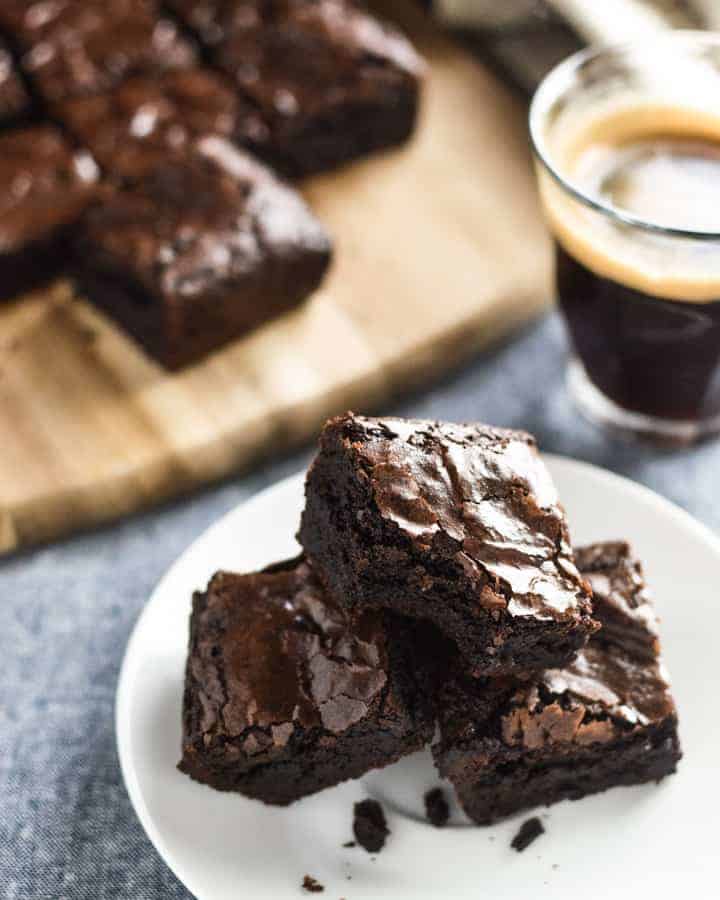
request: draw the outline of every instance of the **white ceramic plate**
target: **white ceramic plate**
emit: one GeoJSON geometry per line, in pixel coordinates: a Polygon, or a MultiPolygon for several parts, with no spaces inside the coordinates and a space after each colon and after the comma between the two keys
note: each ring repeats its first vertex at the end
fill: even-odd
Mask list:
{"type": "Polygon", "coordinates": [[[567,802],[542,811],[547,833],[520,855],[508,846],[524,815],[490,828],[454,827],[438,830],[422,821],[421,794],[438,782],[427,755],[422,753],[381,772],[318,794],[286,809],[269,808],[238,795],[222,794],[192,782],[174,768],[179,756],[181,698],[191,589],[203,585],[217,568],[249,570],[296,553],[295,535],[303,500],[301,475],[282,481],[224,517],[192,545],[162,579],[139,620],[125,655],[117,697],[117,734],[120,759],[129,794],[148,836],[171,869],[199,900],[277,900],[307,896],[299,886],[306,872],[323,883],[327,900],[401,900],[405,898],[576,899],[578,890],[587,898],[685,897],[706,899],[717,895],[717,842],[720,831],[720,724],[718,696],[720,541],[681,510],[636,484],[585,464],[552,457],[547,458],[569,516],[575,542],[627,537],[645,561],[663,621],[662,638],[680,712],[684,757],[677,775],[658,785],[618,789],[578,802],[567,802]],[[384,850],[374,859],[360,848],[342,848],[351,837],[352,803],[370,793],[385,801],[391,834],[384,850]]]}

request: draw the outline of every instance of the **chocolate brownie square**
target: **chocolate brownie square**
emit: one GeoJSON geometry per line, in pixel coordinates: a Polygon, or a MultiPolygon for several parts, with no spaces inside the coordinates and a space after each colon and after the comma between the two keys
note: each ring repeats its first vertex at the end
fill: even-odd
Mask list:
{"type": "Polygon", "coordinates": [[[366,153],[403,142],[414,129],[423,64],[409,42],[397,31],[345,0],[277,0],[270,2],[239,0],[224,5],[214,21],[223,34],[214,51],[215,62],[231,76],[241,93],[254,105],[258,115],[239,118],[235,139],[288,176],[299,176],[331,168],[366,153]]]}
{"type": "Polygon", "coordinates": [[[31,103],[27,90],[9,52],[3,42],[0,41],[0,129],[17,124],[29,114],[31,103]]]}
{"type": "Polygon", "coordinates": [[[82,145],[87,146],[110,178],[132,179],[147,173],[172,157],[184,153],[195,138],[210,134],[230,135],[234,129],[241,106],[235,93],[218,74],[206,69],[188,69],[158,76],[133,78],[107,93],[72,99],[56,106],[55,115],[82,145]]]}
{"type": "Polygon", "coordinates": [[[200,358],[259,325],[299,305],[319,285],[330,259],[330,242],[325,232],[296,191],[276,179],[272,172],[218,136],[202,138],[183,159],[172,159],[127,186],[114,189],[105,199],[88,210],[78,244],[76,279],[82,292],[132,334],[150,354],[169,369],[177,369],[200,358]]]}
{"type": "Polygon", "coordinates": [[[195,47],[181,35],[176,24],[160,14],[158,4],[151,0],[60,0],[54,2],[20,3],[15,0],[7,0],[8,6],[0,16],[25,52],[22,58],[23,67],[41,96],[49,102],[59,102],[73,97],[99,93],[110,89],[129,76],[138,74],[155,75],[172,69],[185,68],[194,64],[196,57],[195,47]]]}
{"type": "Polygon", "coordinates": [[[681,755],[677,729],[677,713],[661,659],[647,649],[658,646],[655,613],[644,584],[638,583],[640,569],[623,543],[593,546],[576,552],[581,565],[590,559],[588,574],[594,581],[596,592],[595,613],[604,626],[567,668],[549,670],[524,682],[510,679],[473,679],[456,669],[440,691],[437,703],[441,737],[432,749],[439,771],[453,783],[466,814],[478,824],[486,824],[524,809],[587,796],[617,786],[657,781],[674,772],[681,755]],[[628,613],[629,631],[616,628],[618,604],[628,613]],[[597,580],[598,565],[602,566],[603,576],[597,580]],[[627,607],[621,597],[634,599],[627,607]],[[644,630],[646,641],[637,639],[644,630]]]}
{"type": "Polygon", "coordinates": [[[508,673],[566,664],[598,626],[591,616],[590,590],[574,564],[565,517],[552,482],[530,434],[482,425],[461,425],[415,420],[366,418],[349,413],[329,421],[322,431],[319,451],[308,472],[300,541],[330,590],[352,609],[381,607],[431,622],[456,644],[475,675],[508,673]]]}
{"type": "Polygon", "coordinates": [[[0,136],[0,299],[5,299],[39,286],[57,276],[69,263],[72,234],[85,207],[95,195],[98,175],[96,165],[87,153],[74,150],[57,130],[49,126],[39,126],[7,131],[0,136]]]}
{"type": "Polygon", "coordinates": [[[204,591],[194,595],[184,697],[181,771],[219,790],[236,791],[271,804],[284,805],[393,761],[422,747],[432,736],[434,723],[425,690],[413,678],[414,665],[409,662],[412,628],[382,612],[368,611],[351,620],[345,611],[329,598],[307,562],[300,558],[251,574],[217,573],[204,591]]]}

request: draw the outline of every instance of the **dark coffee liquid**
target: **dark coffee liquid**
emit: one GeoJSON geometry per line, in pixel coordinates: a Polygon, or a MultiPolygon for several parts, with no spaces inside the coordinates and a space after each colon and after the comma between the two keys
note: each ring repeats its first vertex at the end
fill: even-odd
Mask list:
{"type": "Polygon", "coordinates": [[[696,420],[720,414],[720,301],[696,303],[673,301],[646,294],[594,273],[570,255],[556,242],[557,285],[560,303],[578,356],[583,363],[590,379],[606,396],[625,409],[667,419],[696,420]]]}
{"type": "MultiPolygon", "coordinates": [[[[558,295],[576,351],[591,381],[610,399],[627,410],[669,420],[702,420],[720,413],[720,241],[659,238],[646,230],[596,219],[588,221],[586,212],[575,216],[572,208],[558,204],[554,209],[558,295]]],[[[589,193],[656,226],[720,233],[720,141],[686,133],[670,134],[656,131],[624,137],[622,127],[633,127],[633,118],[616,120],[607,133],[597,126],[569,164],[574,177],[589,193]]]]}

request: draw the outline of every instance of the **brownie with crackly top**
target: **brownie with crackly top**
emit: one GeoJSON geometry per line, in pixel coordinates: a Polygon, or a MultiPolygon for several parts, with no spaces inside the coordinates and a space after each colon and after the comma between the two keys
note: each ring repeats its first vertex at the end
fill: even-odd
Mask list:
{"type": "Polygon", "coordinates": [[[241,102],[219,74],[207,69],[197,68],[166,73],[156,77],[137,77],[128,80],[113,90],[105,93],[68,100],[53,107],[56,116],[79,143],[88,148],[109,178],[122,181],[133,180],[185,153],[195,139],[212,134],[227,136],[232,133],[239,115],[244,114],[241,102]]]}
{"type": "Polygon", "coordinates": [[[328,169],[370,152],[402,143],[412,132],[417,114],[423,63],[407,39],[395,28],[345,0],[173,0],[172,6],[211,48],[213,61],[228,74],[255,112],[239,117],[234,139],[288,176],[296,177],[328,169]]]}
{"type": "Polygon", "coordinates": [[[527,433],[472,424],[464,425],[392,418],[367,418],[349,413],[329,421],[322,431],[319,451],[307,474],[305,507],[299,535],[306,552],[332,593],[351,609],[384,608],[430,622],[455,643],[475,676],[508,674],[567,664],[598,626],[591,616],[590,589],[575,567],[564,513],[533,438],[527,433]]]}
{"type": "Polygon", "coordinates": [[[235,791],[271,804],[284,805],[395,760],[422,747],[431,738],[434,726],[426,689],[413,678],[411,627],[380,612],[367,611],[352,620],[344,609],[329,598],[306,559],[298,558],[252,574],[217,573],[204,591],[194,595],[184,698],[181,771],[218,790],[235,791]]]}
{"type": "Polygon", "coordinates": [[[454,784],[461,805],[472,820],[484,825],[524,809],[582,797],[617,786],[657,781],[674,772],[681,755],[677,726],[677,715],[666,672],[658,653],[656,615],[639,565],[624,542],[613,542],[582,548],[575,553],[582,571],[592,580],[595,596],[595,613],[603,626],[567,668],[549,670],[529,680],[470,678],[457,667],[439,691],[436,702],[441,734],[432,751],[439,771],[454,784]]]}
{"type": "Polygon", "coordinates": [[[602,623],[601,639],[605,642],[613,640],[625,646],[632,645],[634,653],[652,658],[659,654],[659,627],[654,605],[645,577],[642,564],[626,541],[608,541],[575,548],[575,556],[578,567],[589,583],[593,592],[593,606],[596,616],[602,623]]]}
{"type": "Polygon", "coordinates": [[[216,135],[193,142],[182,157],[173,157],[129,183],[112,189],[86,213],[77,245],[76,281],[81,292],[128,331],[160,363],[171,371],[189,365],[260,325],[298,306],[319,284],[329,263],[331,246],[324,229],[295,190],[278,180],[270,170],[216,135]]]}

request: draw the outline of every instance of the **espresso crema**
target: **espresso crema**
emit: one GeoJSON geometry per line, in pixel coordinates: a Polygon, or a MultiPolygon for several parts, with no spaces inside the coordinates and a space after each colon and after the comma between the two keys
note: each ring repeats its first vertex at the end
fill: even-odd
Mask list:
{"type": "MultiPolygon", "coordinates": [[[[718,232],[720,243],[720,115],[685,108],[630,104],[603,111],[558,130],[549,147],[553,169],[577,191],[639,221],[663,228],[693,232],[718,232]]],[[[609,278],[650,295],[694,303],[717,301],[720,296],[720,255],[715,248],[697,241],[668,239],[661,233],[629,231],[612,216],[600,215],[571,199],[545,172],[541,177],[541,191],[553,233],[565,250],[599,276],[609,278]]]]}

